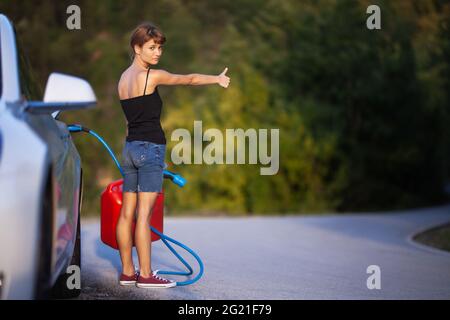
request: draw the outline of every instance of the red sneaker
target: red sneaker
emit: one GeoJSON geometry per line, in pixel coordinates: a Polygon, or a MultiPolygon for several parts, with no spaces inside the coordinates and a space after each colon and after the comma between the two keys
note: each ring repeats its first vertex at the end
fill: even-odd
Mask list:
{"type": "Polygon", "coordinates": [[[119,280],[120,285],[124,286],[131,285],[135,285],[138,278],[138,274],[137,272],[132,276],[128,276],[124,274],[121,274],[119,280]]]}
{"type": "Polygon", "coordinates": [[[168,288],[176,286],[176,282],[162,278],[153,273],[150,277],[146,278],[139,276],[136,283],[136,286],[142,288],[168,288]]]}

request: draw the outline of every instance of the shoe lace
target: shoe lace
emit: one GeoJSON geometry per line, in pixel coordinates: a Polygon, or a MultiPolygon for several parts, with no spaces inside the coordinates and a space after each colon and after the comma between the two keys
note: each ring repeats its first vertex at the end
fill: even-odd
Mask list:
{"type": "Polygon", "coordinates": [[[160,277],[155,274],[153,274],[153,277],[159,280],[167,282],[169,280],[160,277]]]}

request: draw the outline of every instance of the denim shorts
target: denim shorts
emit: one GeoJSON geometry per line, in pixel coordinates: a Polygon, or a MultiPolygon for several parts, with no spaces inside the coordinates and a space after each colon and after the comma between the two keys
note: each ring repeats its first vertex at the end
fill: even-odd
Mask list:
{"type": "Polygon", "coordinates": [[[164,144],[157,144],[152,142],[136,140],[134,141],[126,141],[122,154],[122,161],[121,165],[124,173],[123,192],[162,192],[163,174],[166,145],[164,144]]]}

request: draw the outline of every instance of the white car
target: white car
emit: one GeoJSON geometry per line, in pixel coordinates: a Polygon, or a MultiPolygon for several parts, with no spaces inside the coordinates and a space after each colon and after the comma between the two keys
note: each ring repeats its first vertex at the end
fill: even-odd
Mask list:
{"type": "Polygon", "coordinates": [[[30,299],[54,297],[75,297],[81,292],[75,277],[79,277],[80,257],[80,214],[82,195],[82,171],[81,160],[66,124],[56,119],[60,111],[87,108],[96,104],[96,97],[89,83],[82,79],[58,73],[52,73],[49,77],[43,97],[39,95],[30,67],[21,49],[11,21],[4,15],[0,14],[0,299],[30,299]]]}

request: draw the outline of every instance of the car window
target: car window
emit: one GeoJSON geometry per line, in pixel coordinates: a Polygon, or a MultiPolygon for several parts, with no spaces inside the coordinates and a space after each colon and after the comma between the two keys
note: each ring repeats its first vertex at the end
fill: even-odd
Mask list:
{"type": "Polygon", "coordinates": [[[37,80],[27,57],[24,53],[23,49],[24,47],[22,42],[15,29],[17,48],[18,53],[19,65],[19,71],[21,92],[24,96],[26,100],[33,101],[43,101],[43,91],[41,86],[37,80]]]}

